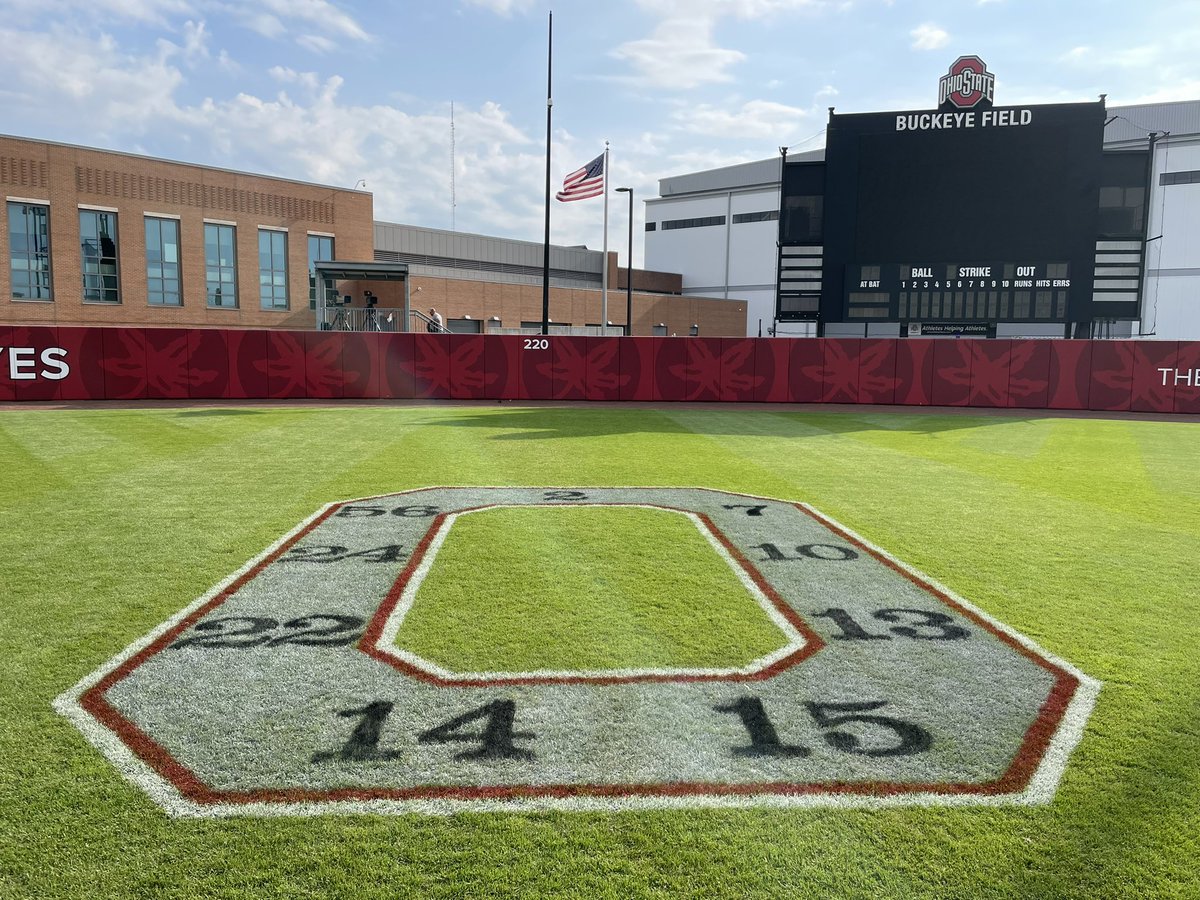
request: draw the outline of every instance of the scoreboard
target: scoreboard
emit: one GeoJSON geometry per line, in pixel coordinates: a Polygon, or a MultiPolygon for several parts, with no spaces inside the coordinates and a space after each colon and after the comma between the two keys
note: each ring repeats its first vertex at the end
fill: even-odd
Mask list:
{"type": "MultiPolygon", "coordinates": [[[[819,316],[824,322],[1077,322],[1091,320],[1103,152],[1104,105],[1100,102],[979,109],[968,111],[830,114],[825,154],[819,316]]],[[[784,209],[796,206],[785,183],[784,209]]]]}
{"type": "Polygon", "coordinates": [[[1001,262],[941,263],[924,261],[916,263],[855,264],[848,266],[845,280],[847,318],[890,321],[1034,321],[1049,322],[1066,320],[1072,280],[1070,262],[1001,262]]]}

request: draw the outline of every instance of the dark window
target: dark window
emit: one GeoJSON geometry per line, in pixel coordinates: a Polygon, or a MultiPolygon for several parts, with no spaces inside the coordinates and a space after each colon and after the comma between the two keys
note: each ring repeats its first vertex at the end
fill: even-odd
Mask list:
{"type": "Polygon", "coordinates": [[[784,243],[821,244],[823,233],[823,204],[825,167],[823,163],[789,163],[785,168],[781,196],[781,210],[783,218],[780,238],[784,243]]]}
{"type": "Polygon", "coordinates": [[[724,225],[726,221],[726,216],[711,216],[707,217],[662,221],[662,230],[670,230],[699,227],[714,226],[724,225]]]}
{"type": "MultiPolygon", "coordinates": [[[[309,293],[309,301],[310,309],[315,309],[317,305],[316,281],[314,264],[318,261],[332,261],[334,257],[334,249],[333,238],[329,236],[310,235],[308,237],[309,293]]],[[[336,287],[332,279],[324,278],[325,304],[330,304],[338,299],[336,287]]]]}
{"type": "Polygon", "coordinates": [[[118,273],[117,214],[110,212],[80,209],[80,229],[83,296],[86,302],[118,303],[120,299],[118,273]]]}
{"type": "Polygon", "coordinates": [[[1193,170],[1191,171],[1186,171],[1167,173],[1160,174],[1160,186],[1200,183],[1200,170],[1193,170]]]}
{"type": "Polygon", "coordinates": [[[1098,230],[1100,235],[1142,237],[1144,232],[1146,193],[1146,178],[1147,156],[1145,152],[1127,152],[1105,152],[1102,160],[1098,230]]]}
{"type": "Polygon", "coordinates": [[[206,223],[204,227],[205,246],[206,282],[207,305],[211,307],[237,307],[236,230],[232,225],[206,223]]]}
{"type": "Polygon", "coordinates": [[[263,309],[288,309],[288,301],[287,233],[270,230],[259,230],[260,303],[263,309]]]}
{"type": "Polygon", "coordinates": [[[30,299],[51,300],[51,270],[48,227],[49,209],[45,206],[9,202],[8,207],[8,219],[11,281],[11,294],[14,299],[30,299]]]}
{"type": "Polygon", "coordinates": [[[653,222],[645,222],[645,231],[650,232],[656,231],[657,223],[653,222]]]}
{"type": "Polygon", "coordinates": [[[182,305],[179,258],[179,221],[172,219],[146,217],[145,224],[146,266],[148,299],[149,305],[178,306],[182,305]]]}
{"type": "Polygon", "coordinates": [[[779,216],[778,210],[771,210],[767,211],[736,214],[732,218],[733,224],[738,224],[765,221],[777,221],[779,216]]]}

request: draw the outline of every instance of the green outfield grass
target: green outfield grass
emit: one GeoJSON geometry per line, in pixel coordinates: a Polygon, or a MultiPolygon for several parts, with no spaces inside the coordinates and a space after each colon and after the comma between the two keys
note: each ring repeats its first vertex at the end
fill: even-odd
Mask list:
{"type": "Polygon", "coordinates": [[[677,897],[1199,897],[1200,888],[1200,425],[1194,423],[888,412],[615,408],[536,409],[507,406],[442,407],[0,410],[0,897],[677,897]],[[437,484],[702,486],[809,502],[1105,683],[1053,803],[1045,807],[744,810],[462,815],[448,818],[357,816],[200,821],[169,819],[50,707],[53,698],[208,589],[327,502],[437,484]]]}
{"type": "Polygon", "coordinates": [[[686,516],[663,510],[588,507],[551,509],[509,508],[477,512],[457,518],[397,635],[397,645],[452,670],[462,672],[654,668],[739,667],[782,647],[788,640],[686,516]]]}

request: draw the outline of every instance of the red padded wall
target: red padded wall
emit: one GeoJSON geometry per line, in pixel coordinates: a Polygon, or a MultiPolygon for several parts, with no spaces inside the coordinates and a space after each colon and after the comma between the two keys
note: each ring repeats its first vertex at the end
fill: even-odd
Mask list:
{"type": "Polygon", "coordinates": [[[232,399],[260,399],[269,397],[269,334],[264,331],[230,331],[226,333],[229,358],[229,388],[228,397],[232,399]]]}
{"type": "Polygon", "coordinates": [[[0,345],[8,348],[2,361],[6,369],[5,378],[12,376],[12,347],[23,351],[32,349],[32,353],[21,352],[17,358],[21,363],[18,374],[25,376],[11,381],[14,400],[22,401],[50,401],[59,399],[61,379],[42,377],[41,371],[57,371],[57,366],[47,368],[41,356],[45,349],[58,346],[58,329],[54,327],[36,326],[12,326],[7,344],[0,345]]]}
{"type": "Polygon", "coordinates": [[[933,380],[932,401],[934,405],[947,406],[964,406],[969,404],[972,362],[971,344],[976,341],[959,339],[941,339],[934,342],[933,380]]]}
{"type": "Polygon", "coordinates": [[[864,341],[860,339],[835,339],[823,339],[823,360],[821,370],[822,385],[820,396],[821,402],[832,403],[857,403],[861,349],[864,341]]]}
{"type": "Polygon", "coordinates": [[[1047,408],[1070,409],[1087,409],[1091,383],[1091,365],[1092,341],[1055,340],[1046,342],[1050,345],[1048,396],[1047,408]]]}
{"type": "Polygon", "coordinates": [[[414,397],[422,399],[447,399],[451,398],[450,377],[451,334],[443,333],[415,333],[414,338],[414,358],[413,363],[414,397]]]}
{"type": "Polygon", "coordinates": [[[397,399],[430,398],[852,403],[1152,411],[1200,413],[1200,342],[863,339],[644,338],[508,336],[0,326],[0,400],[177,399],[397,399]],[[12,378],[11,347],[30,348],[22,371],[37,372],[36,379],[12,378]],[[67,376],[57,379],[58,364],[43,362],[42,353],[57,346],[66,350],[67,376]]]}
{"type": "Polygon", "coordinates": [[[896,368],[896,385],[894,403],[901,405],[930,405],[933,401],[933,380],[934,346],[938,342],[931,339],[903,339],[898,341],[896,368]]]}
{"type": "Polygon", "coordinates": [[[765,338],[755,338],[755,377],[754,400],[761,402],[790,402],[789,360],[793,341],[765,338]]]}
{"type": "MultiPolygon", "coordinates": [[[[104,381],[102,364],[103,352],[103,342],[101,329],[77,327],[59,327],[57,331],[57,346],[67,351],[64,358],[68,363],[70,371],[67,377],[59,382],[59,400],[98,400],[104,398],[104,381]]],[[[0,345],[7,346],[2,328],[0,330],[0,345]]],[[[0,378],[0,398],[4,397],[4,381],[0,378]]],[[[7,365],[7,361],[0,358],[0,365],[7,365]]]]}
{"type": "Polygon", "coordinates": [[[101,365],[104,371],[105,395],[106,399],[144,399],[147,395],[146,350],[144,330],[135,328],[106,328],[102,330],[103,354],[101,365]]]}
{"type": "Polygon", "coordinates": [[[188,397],[195,399],[224,399],[230,395],[230,367],[228,337],[229,332],[219,329],[191,329],[187,331],[188,375],[188,397]]]}
{"type": "Polygon", "coordinates": [[[899,341],[891,339],[867,339],[862,342],[859,358],[858,394],[856,402],[866,404],[890,404],[894,403],[897,384],[896,373],[899,341]]]}
{"type": "Polygon", "coordinates": [[[1012,340],[1001,339],[997,340],[971,340],[971,378],[968,405],[978,407],[1004,407],[1008,406],[1012,340]]]}
{"type": "Polygon", "coordinates": [[[449,370],[449,388],[451,399],[484,399],[486,386],[485,337],[480,334],[450,334],[448,338],[449,370]]]}
{"type": "Polygon", "coordinates": [[[723,338],[721,342],[721,378],[719,399],[728,402],[751,402],[755,400],[758,381],[756,362],[757,339],[747,338],[723,338]]]}
{"type": "Polygon", "coordinates": [[[1200,414],[1200,342],[1182,342],[1178,348],[1176,371],[1171,373],[1170,380],[1174,387],[1174,412],[1200,414]]]}
{"type": "Polygon", "coordinates": [[[1032,340],[1013,340],[1010,358],[1009,375],[1008,402],[1009,407],[1042,408],[1046,406],[1049,387],[1050,341],[1032,340]]]}
{"type": "Polygon", "coordinates": [[[553,398],[557,400],[574,401],[586,399],[587,389],[587,338],[583,336],[557,336],[551,339],[552,363],[551,369],[553,398]]]}
{"type": "Polygon", "coordinates": [[[416,395],[416,362],[415,335],[411,333],[396,334],[390,333],[381,335],[379,353],[379,373],[380,397],[387,399],[413,399],[416,395]]]}
{"type": "Polygon", "coordinates": [[[823,339],[797,339],[790,342],[787,371],[789,389],[787,400],[794,403],[815,403],[821,400],[823,388],[823,339]]]}
{"type": "Polygon", "coordinates": [[[0,325],[0,402],[10,402],[16,400],[16,382],[11,378],[10,369],[9,348],[13,346],[11,339],[11,326],[0,325]]]}
{"type": "Polygon", "coordinates": [[[1132,384],[1130,409],[1135,411],[1174,412],[1174,375],[1178,362],[1179,343],[1166,341],[1140,341],[1132,344],[1133,354],[1132,384]],[[1166,374],[1161,369],[1169,370],[1166,374]]]}
{"type": "Polygon", "coordinates": [[[1124,342],[1110,341],[1095,341],[1093,345],[1091,357],[1091,382],[1088,408],[1095,410],[1124,411],[1129,409],[1132,397],[1134,351],[1132,346],[1124,342]]]}
{"type": "Polygon", "coordinates": [[[611,401],[620,399],[620,389],[630,378],[624,373],[621,363],[623,339],[615,337],[590,336],[586,339],[587,357],[587,378],[585,394],[586,399],[597,401],[611,401]]]}

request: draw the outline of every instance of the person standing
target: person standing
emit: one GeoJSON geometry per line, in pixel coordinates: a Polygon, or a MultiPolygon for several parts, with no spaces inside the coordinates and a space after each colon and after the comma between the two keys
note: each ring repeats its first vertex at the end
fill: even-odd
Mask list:
{"type": "Polygon", "coordinates": [[[441,332],[445,331],[443,324],[443,318],[441,314],[436,311],[436,309],[431,307],[429,310],[429,317],[430,321],[427,324],[427,331],[432,332],[441,332]]]}

